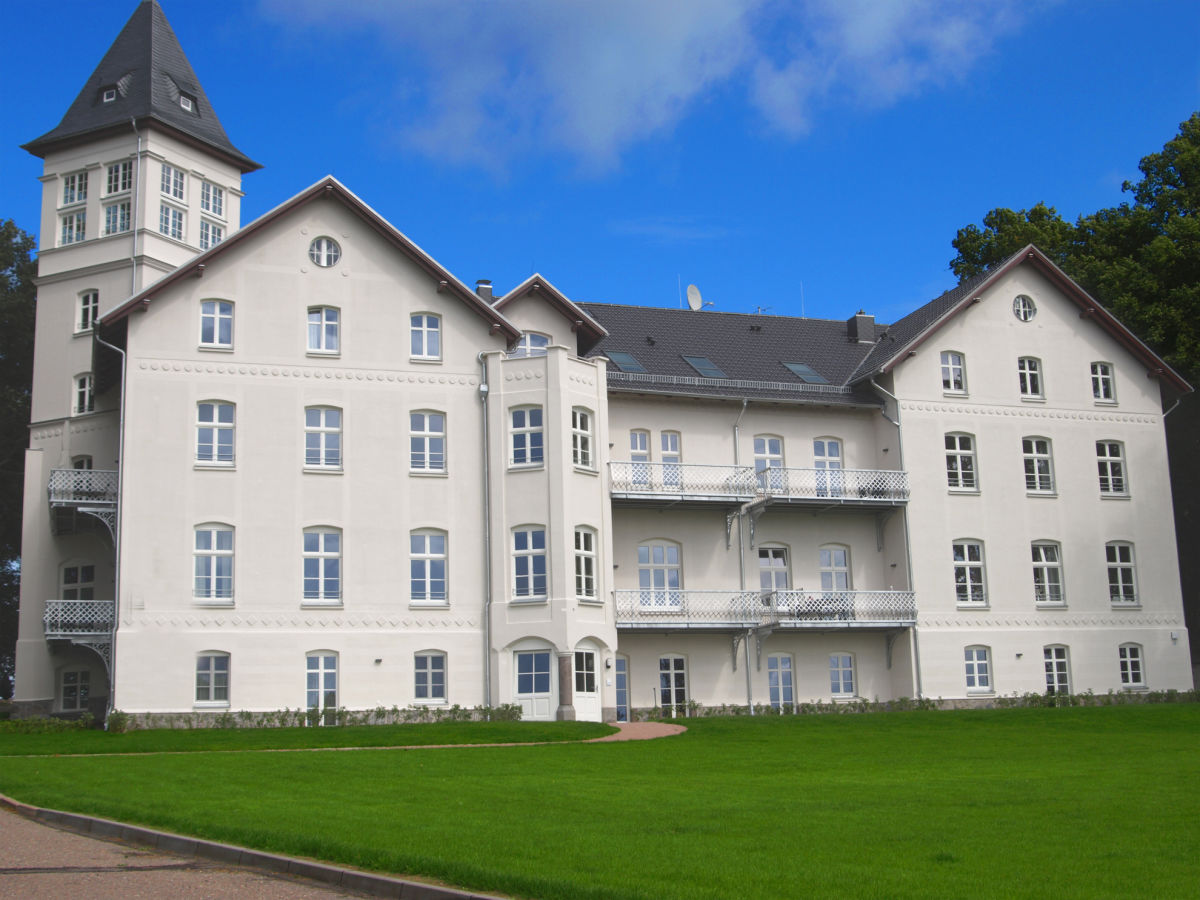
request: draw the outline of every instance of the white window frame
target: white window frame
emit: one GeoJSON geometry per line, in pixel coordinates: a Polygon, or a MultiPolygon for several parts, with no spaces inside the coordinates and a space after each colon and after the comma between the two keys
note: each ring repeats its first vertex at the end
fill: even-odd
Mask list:
{"type": "Polygon", "coordinates": [[[109,236],[128,232],[131,228],[132,213],[130,201],[126,199],[104,205],[104,235],[109,236]]]}
{"type": "Polygon", "coordinates": [[[60,678],[60,703],[61,711],[66,712],[87,711],[90,698],[90,669],[67,669],[62,672],[60,678]],[[69,690],[71,699],[68,703],[69,690]]]}
{"type": "Polygon", "coordinates": [[[1044,669],[1046,680],[1046,689],[1048,694],[1058,695],[1071,693],[1070,657],[1069,646],[1058,644],[1045,646],[1043,652],[1044,669]]]}
{"type": "Polygon", "coordinates": [[[195,457],[197,464],[204,466],[223,467],[231,467],[235,465],[236,453],[236,405],[227,401],[212,399],[198,402],[196,414],[196,450],[195,457]]]}
{"type": "Polygon", "coordinates": [[[665,711],[669,710],[671,717],[686,713],[688,697],[688,681],[687,660],[685,656],[678,654],[663,654],[659,659],[659,707],[665,711]]]}
{"type": "Polygon", "coordinates": [[[789,654],[768,654],[768,694],[769,702],[772,708],[780,711],[789,706],[795,709],[795,669],[793,657],[789,654]]]}
{"type": "Polygon", "coordinates": [[[815,471],[816,492],[818,497],[841,497],[845,492],[845,484],[844,477],[841,473],[845,460],[845,444],[841,438],[832,436],[821,436],[813,439],[813,467],[815,471]]]}
{"type": "Polygon", "coordinates": [[[409,589],[410,605],[426,607],[445,607],[449,605],[448,582],[448,534],[440,529],[415,529],[409,535],[410,585],[409,589]]]}
{"type": "Polygon", "coordinates": [[[572,461],[574,466],[591,470],[595,469],[592,428],[594,423],[594,414],[589,410],[582,407],[574,407],[571,412],[572,422],[572,461]]]}
{"type": "Polygon", "coordinates": [[[967,391],[967,385],[965,361],[965,355],[957,351],[948,350],[940,352],[940,365],[943,393],[958,395],[965,395],[967,391]]]}
{"type": "Polygon", "coordinates": [[[595,602],[599,599],[597,581],[598,569],[597,530],[587,526],[577,526],[574,530],[574,575],[575,595],[578,600],[588,602],[595,602]]]}
{"type": "Polygon", "coordinates": [[[75,376],[72,381],[73,398],[72,405],[72,415],[81,415],[95,411],[94,378],[92,372],[85,372],[75,376]]]}
{"type": "Polygon", "coordinates": [[[186,235],[185,212],[167,203],[161,203],[160,207],[159,230],[160,234],[179,241],[184,241],[186,235]]]}
{"type": "Polygon", "coordinates": [[[857,679],[855,654],[847,652],[838,651],[830,654],[828,658],[829,664],[829,679],[831,696],[835,699],[850,699],[858,696],[857,689],[857,679]]]}
{"type": "Polygon", "coordinates": [[[304,409],[304,450],[303,463],[306,470],[342,471],[344,456],[343,438],[344,416],[342,408],[331,406],[311,406],[304,409]]]}
{"type": "Polygon", "coordinates": [[[311,724],[336,724],[339,690],[339,654],[331,649],[306,652],[306,675],[305,708],[309,713],[311,724]]]}
{"type": "Polygon", "coordinates": [[[1033,541],[1031,545],[1031,558],[1033,570],[1034,592],[1035,604],[1039,606],[1061,606],[1065,604],[1065,588],[1063,572],[1061,544],[1050,541],[1033,541]]]}
{"type": "Polygon", "coordinates": [[[60,232],[60,245],[68,245],[80,242],[86,239],[86,210],[82,209],[64,214],[60,218],[61,225],[60,232]]]}
{"type": "Polygon", "coordinates": [[[846,545],[831,543],[818,547],[819,578],[822,592],[829,593],[844,593],[852,590],[852,574],[850,548],[846,545]]]}
{"type": "Polygon", "coordinates": [[[448,672],[447,655],[443,650],[425,650],[414,653],[414,698],[416,703],[423,705],[443,704],[447,703],[447,676],[448,672]]]}
{"type": "Polygon", "coordinates": [[[682,486],[682,476],[681,435],[679,431],[665,430],[660,433],[660,461],[662,468],[663,486],[678,489],[682,486]]]}
{"type": "Polygon", "coordinates": [[[342,605],[344,597],[344,567],[342,563],[344,548],[342,529],[325,526],[306,527],[302,533],[302,569],[301,573],[303,605],[342,605]]]}
{"type": "Polygon", "coordinates": [[[1014,298],[1013,305],[1013,315],[1021,322],[1026,323],[1032,320],[1035,316],[1037,312],[1036,306],[1031,297],[1023,294],[1019,294],[1014,298]]]}
{"type": "Polygon", "coordinates": [[[409,464],[410,472],[432,474],[445,474],[447,467],[446,413],[434,410],[416,410],[409,413],[410,425],[410,441],[409,464]]]}
{"type": "Polygon", "coordinates": [[[84,202],[88,199],[88,172],[84,171],[63,175],[63,189],[61,206],[65,207],[84,202]]]}
{"type": "Polygon", "coordinates": [[[771,434],[761,434],[753,436],[754,466],[759,491],[775,491],[784,490],[786,482],[784,452],[784,440],[782,436],[771,434]]]}
{"type": "Polygon", "coordinates": [[[1135,545],[1130,541],[1112,541],[1105,544],[1105,551],[1110,603],[1115,607],[1137,607],[1140,603],[1137,586],[1135,545]]]}
{"type": "Polygon", "coordinates": [[[1090,364],[1090,374],[1093,398],[1096,404],[1112,405],[1117,403],[1115,387],[1115,367],[1112,363],[1103,361],[1095,361],[1090,364]]]}
{"type": "Polygon", "coordinates": [[[1019,357],[1018,362],[1018,372],[1019,392],[1022,400],[1045,400],[1043,368],[1040,359],[1032,357],[1019,357]]]}
{"type": "Polygon", "coordinates": [[[984,608],[988,606],[984,545],[982,541],[966,538],[953,540],[952,545],[953,571],[957,607],[984,608]]]}
{"type": "Polygon", "coordinates": [[[548,599],[550,587],[549,554],[546,527],[541,525],[524,525],[513,529],[511,546],[513,571],[512,590],[512,602],[543,602],[548,599]]]}
{"type": "Polygon", "coordinates": [[[307,353],[314,355],[335,356],[340,355],[340,327],[341,321],[340,308],[324,305],[309,307],[306,314],[306,339],[307,353]]]}
{"type": "Polygon", "coordinates": [[[75,334],[82,334],[92,331],[98,319],[99,297],[99,292],[93,288],[82,292],[78,295],[77,313],[75,325],[75,334]]]}
{"type": "Polygon", "coordinates": [[[1145,676],[1144,651],[1141,644],[1130,642],[1119,645],[1118,650],[1118,657],[1119,671],[1122,688],[1126,690],[1141,690],[1147,687],[1145,676]]]}
{"type": "Polygon", "coordinates": [[[1101,497],[1128,497],[1130,493],[1124,447],[1123,442],[1106,439],[1096,440],[1097,467],[1101,497]]]}
{"type": "Polygon", "coordinates": [[[677,542],[665,539],[652,539],[640,542],[637,549],[639,604],[643,609],[679,609],[682,603],[682,545],[677,542]]]}
{"type": "Polygon", "coordinates": [[[224,206],[224,189],[208,181],[201,181],[201,189],[200,206],[201,210],[221,219],[225,219],[224,206]]]}
{"type": "Polygon", "coordinates": [[[507,354],[509,358],[524,358],[546,356],[551,339],[549,335],[535,332],[523,332],[516,346],[507,354]]]}
{"type": "Polygon", "coordinates": [[[758,565],[760,590],[764,592],[789,591],[791,581],[790,577],[789,552],[787,547],[776,545],[759,545],[758,550],[758,565]]]}
{"type": "Polygon", "coordinates": [[[132,186],[132,160],[121,161],[107,166],[106,191],[106,197],[131,191],[132,186]]]}
{"type": "Polygon", "coordinates": [[[207,250],[220,244],[224,239],[224,226],[214,223],[202,218],[200,226],[199,246],[201,250],[207,250]]]}
{"type": "Polygon", "coordinates": [[[992,672],[990,648],[983,645],[972,645],[964,648],[964,660],[966,689],[968,693],[993,693],[992,672]]]}
{"type": "Polygon", "coordinates": [[[205,299],[200,303],[200,323],[199,348],[206,349],[232,350],[234,337],[234,305],[231,301],[216,299],[205,299]]]}
{"type": "Polygon", "coordinates": [[[197,707],[216,707],[225,708],[230,706],[231,670],[231,657],[228,652],[209,650],[198,653],[196,657],[194,703],[197,707]]]}
{"type": "Polygon", "coordinates": [[[319,267],[326,268],[332,267],[340,260],[342,253],[340,245],[336,240],[328,236],[320,236],[313,239],[310,243],[308,253],[310,261],[319,267]]]}
{"type": "Polygon", "coordinates": [[[516,406],[509,409],[510,437],[510,468],[539,468],[545,465],[545,437],[544,428],[545,420],[543,406],[516,406]]]}
{"type": "Polygon", "coordinates": [[[649,439],[651,433],[645,429],[630,429],[630,461],[632,480],[635,486],[645,486],[650,484],[651,459],[649,439]]]}
{"type": "Polygon", "coordinates": [[[944,435],[947,482],[949,491],[967,493],[979,493],[979,485],[976,449],[976,439],[974,435],[962,432],[952,432],[944,435]]]}
{"type": "Polygon", "coordinates": [[[183,202],[186,198],[185,190],[186,186],[186,173],[182,170],[167,163],[163,163],[161,170],[160,193],[183,202]]]}
{"type": "Polygon", "coordinates": [[[410,315],[410,356],[411,360],[432,361],[440,361],[442,357],[442,341],[441,316],[432,313],[420,312],[410,315]]]}
{"type": "Polygon", "coordinates": [[[60,570],[60,582],[59,599],[69,601],[91,601],[95,599],[96,569],[94,563],[78,562],[73,561],[68,564],[62,566],[60,570]]]}
{"type": "Polygon", "coordinates": [[[597,653],[590,649],[574,650],[573,670],[575,694],[596,694],[598,690],[597,667],[597,653]]]}
{"type": "Polygon", "coordinates": [[[1027,494],[1042,495],[1054,495],[1056,490],[1053,460],[1053,447],[1050,439],[1042,436],[1026,436],[1021,438],[1024,476],[1027,494]]]}
{"type": "Polygon", "coordinates": [[[193,599],[200,602],[221,605],[233,605],[235,597],[236,536],[234,527],[224,523],[206,523],[193,528],[193,599]]]}

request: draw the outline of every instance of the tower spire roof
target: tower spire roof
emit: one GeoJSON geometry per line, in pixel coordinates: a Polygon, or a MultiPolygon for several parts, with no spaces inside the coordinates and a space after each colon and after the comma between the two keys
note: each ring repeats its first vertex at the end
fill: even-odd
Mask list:
{"type": "Polygon", "coordinates": [[[44,157],[52,150],[91,140],[116,130],[128,130],[133,119],[139,127],[148,121],[226,158],[245,173],[262,167],[242,153],[229,140],[157,0],[142,0],[56,128],[22,146],[35,156],[44,157]]]}

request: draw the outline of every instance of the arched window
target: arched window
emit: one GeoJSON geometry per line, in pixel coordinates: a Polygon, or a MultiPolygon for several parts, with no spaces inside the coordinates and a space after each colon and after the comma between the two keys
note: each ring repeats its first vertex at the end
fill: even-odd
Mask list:
{"type": "Polygon", "coordinates": [[[814,440],[813,445],[814,468],[816,469],[816,491],[818,497],[841,496],[844,492],[844,477],[841,473],[844,464],[843,453],[843,444],[840,438],[832,437],[819,437],[814,440]]]}
{"type": "Polygon", "coordinates": [[[968,692],[993,692],[990,654],[990,648],[979,645],[966,647],[964,651],[966,686],[968,692]]]}
{"type": "Polygon", "coordinates": [[[1134,549],[1134,544],[1127,542],[1116,541],[1107,543],[1105,547],[1110,597],[1110,601],[1115,605],[1135,605],[1138,601],[1134,549]]]}
{"type": "Polygon", "coordinates": [[[638,571],[640,604],[643,608],[666,609],[678,609],[682,601],[681,548],[679,544],[666,540],[652,540],[638,544],[638,571]]]}
{"type": "Polygon", "coordinates": [[[342,410],[334,407],[323,407],[317,406],[305,408],[305,451],[304,464],[306,468],[337,470],[342,469],[342,437],[343,417],[342,410]]]}
{"type": "Polygon", "coordinates": [[[1031,357],[1020,357],[1018,361],[1018,369],[1019,391],[1022,399],[1045,399],[1044,387],[1041,360],[1031,357]]]}
{"type": "Polygon", "coordinates": [[[540,356],[545,356],[550,342],[550,336],[534,332],[525,332],[521,336],[517,344],[508,354],[509,358],[518,358],[540,356]]]}
{"type": "Polygon", "coordinates": [[[1063,584],[1061,548],[1058,543],[1047,541],[1036,541],[1031,544],[1035,598],[1036,604],[1062,604],[1065,599],[1063,584]]]}
{"type": "Polygon", "coordinates": [[[217,349],[233,349],[233,321],[234,313],[233,304],[227,300],[201,300],[200,319],[200,339],[199,343],[202,348],[217,349]]]}
{"type": "Polygon", "coordinates": [[[544,465],[543,409],[539,406],[523,406],[510,409],[512,458],[511,465],[515,467],[535,467],[544,465]]]}
{"type": "Polygon", "coordinates": [[[336,651],[328,650],[317,650],[306,653],[306,687],[305,700],[309,724],[314,725],[326,724],[331,725],[336,724],[336,713],[338,706],[338,655],[336,651]]]}
{"type": "Polygon", "coordinates": [[[229,706],[230,698],[230,656],[227,652],[208,650],[198,654],[196,658],[195,685],[195,701],[197,705],[229,706]]]}
{"type": "Polygon", "coordinates": [[[590,410],[580,407],[574,407],[571,414],[572,418],[572,465],[590,469],[595,468],[593,450],[593,415],[590,410]]]}
{"type": "Polygon", "coordinates": [[[233,466],[235,458],[235,407],[233,403],[217,400],[205,400],[197,404],[196,434],[196,461],[202,465],[223,466],[233,466]]]}
{"type": "Polygon", "coordinates": [[[548,562],[545,527],[541,525],[526,525],[515,528],[512,533],[513,563],[513,600],[518,601],[536,601],[545,600],[548,595],[548,562]]]}
{"type": "Polygon", "coordinates": [[[1069,651],[1067,647],[1062,645],[1052,645],[1044,647],[1044,664],[1047,693],[1052,694],[1071,694],[1071,687],[1069,664],[1069,651]]]}
{"type": "Polygon", "coordinates": [[[1129,494],[1123,443],[1111,440],[1095,441],[1100,490],[1101,495],[1112,496],[1123,496],[1129,494]]]}
{"type": "Polygon", "coordinates": [[[194,527],[194,578],[193,597],[198,600],[211,602],[232,604],[234,596],[234,530],[231,525],[220,523],[208,523],[194,527]]]}
{"type": "Polygon", "coordinates": [[[961,606],[987,606],[987,599],[984,560],[984,546],[982,542],[970,539],[959,539],[952,542],[953,569],[957,604],[961,606]]]}
{"type": "Polygon", "coordinates": [[[414,654],[414,697],[420,703],[445,703],[447,698],[447,686],[446,682],[447,668],[445,652],[438,650],[423,650],[414,654]]]}
{"type": "Polygon", "coordinates": [[[325,527],[313,527],[303,530],[302,557],[303,598],[306,603],[340,603],[343,597],[341,565],[342,555],[342,533],[340,529],[325,527]]]}
{"type": "Polygon", "coordinates": [[[942,386],[945,393],[962,394],[967,393],[967,383],[965,373],[965,355],[956,351],[943,351],[940,355],[940,362],[942,386]]]}
{"type": "Polygon", "coordinates": [[[753,437],[754,465],[759,489],[763,491],[781,491],[785,489],[786,480],[784,467],[783,438],[776,435],[757,435],[753,437]]]}
{"type": "Polygon", "coordinates": [[[1136,643],[1125,643],[1118,647],[1120,675],[1122,687],[1129,689],[1142,688],[1146,687],[1143,662],[1143,649],[1141,645],[1136,643]]]}
{"type": "Polygon", "coordinates": [[[446,417],[443,412],[423,410],[410,413],[410,470],[414,472],[441,473],[446,472],[446,417]]]}
{"type": "Polygon", "coordinates": [[[1032,436],[1022,438],[1022,451],[1026,490],[1030,493],[1049,494],[1055,492],[1052,445],[1048,438],[1032,436]]]}
{"type": "Polygon", "coordinates": [[[441,340],[441,316],[429,313],[417,313],[410,316],[410,334],[411,342],[410,351],[412,359],[429,360],[440,360],[442,355],[441,340]]]}
{"type": "Polygon", "coordinates": [[[598,598],[597,575],[597,534],[595,529],[585,526],[579,526],[574,529],[574,554],[575,594],[578,600],[594,601],[598,598]]]}
{"type": "Polygon", "coordinates": [[[410,532],[410,602],[414,605],[445,606],[448,602],[447,576],[448,568],[448,557],[447,536],[445,532],[431,529],[421,529],[410,532]]]}
{"type": "Polygon", "coordinates": [[[945,455],[948,487],[953,491],[978,491],[975,439],[972,435],[963,433],[949,433],[944,436],[945,455]]]}

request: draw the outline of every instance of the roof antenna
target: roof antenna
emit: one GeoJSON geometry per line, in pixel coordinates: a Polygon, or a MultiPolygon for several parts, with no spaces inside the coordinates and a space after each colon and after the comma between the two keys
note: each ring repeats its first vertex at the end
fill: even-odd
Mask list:
{"type": "Polygon", "coordinates": [[[681,281],[681,277],[677,272],[677,287],[679,307],[681,309],[683,308],[682,289],[681,281]]]}
{"type": "Polygon", "coordinates": [[[804,288],[802,280],[800,281],[801,299],[801,318],[805,318],[805,303],[804,288]]]}

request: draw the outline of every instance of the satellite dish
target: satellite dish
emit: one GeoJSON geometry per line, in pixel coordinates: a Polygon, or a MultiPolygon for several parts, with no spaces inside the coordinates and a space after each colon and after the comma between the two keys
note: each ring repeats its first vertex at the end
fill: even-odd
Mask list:
{"type": "Polygon", "coordinates": [[[687,297],[689,308],[694,311],[699,311],[702,307],[702,299],[700,291],[695,284],[689,284],[687,291],[687,297]]]}

